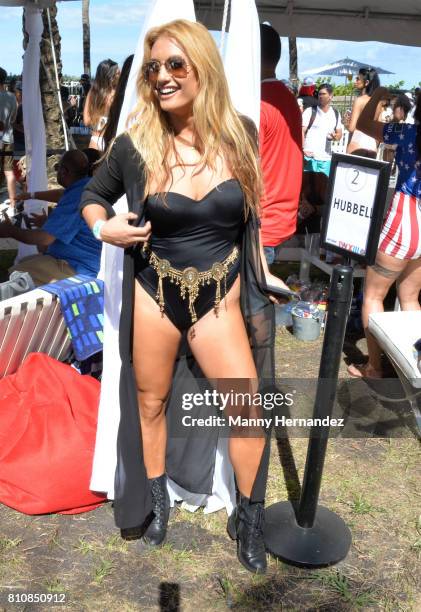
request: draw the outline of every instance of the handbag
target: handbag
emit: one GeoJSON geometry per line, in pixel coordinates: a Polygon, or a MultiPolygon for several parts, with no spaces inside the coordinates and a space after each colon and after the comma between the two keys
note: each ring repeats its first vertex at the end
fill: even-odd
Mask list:
{"type": "Polygon", "coordinates": [[[32,278],[28,272],[16,271],[11,273],[9,280],[2,283],[0,283],[0,301],[28,292],[35,288],[34,282],[32,278]]]}

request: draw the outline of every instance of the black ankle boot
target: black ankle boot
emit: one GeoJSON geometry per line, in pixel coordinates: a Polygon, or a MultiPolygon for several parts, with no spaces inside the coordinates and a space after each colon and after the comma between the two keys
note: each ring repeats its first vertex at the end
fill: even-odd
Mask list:
{"type": "Polygon", "coordinates": [[[227,528],[229,534],[232,539],[237,540],[237,555],[239,560],[245,568],[252,572],[260,574],[265,573],[267,567],[266,554],[263,536],[264,514],[264,504],[260,502],[251,503],[249,498],[240,495],[240,501],[229,518],[227,528]]]}
{"type": "Polygon", "coordinates": [[[153,518],[146,531],[143,537],[146,542],[151,545],[156,546],[160,545],[165,539],[166,533],[170,510],[170,501],[167,489],[166,476],[164,473],[162,476],[155,478],[149,479],[151,487],[153,518]]]}

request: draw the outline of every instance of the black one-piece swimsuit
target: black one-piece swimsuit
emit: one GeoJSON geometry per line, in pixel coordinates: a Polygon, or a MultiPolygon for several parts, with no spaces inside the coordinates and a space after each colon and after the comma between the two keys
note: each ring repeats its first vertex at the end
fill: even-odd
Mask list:
{"type": "MultiPolygon", "coordinates": [[[[145,219],[151,221],[152,229],[150,249],[158,258],[168,260],[173,268],[180,270],[193,266],[200,272],[209,270],[215,262],[223,262],[232,251],[235,246],[239,247],[244,227],[244,196],[237,179],[229,179],[219,184],[199,201],[175,192],[168,192],[165,197],[161,194],[149,196],[145,204],[145,219]]],[[[185,331],[193,325],[188,306],[188,300],[181,297],[180,288],[167,277],[163,281],[163,292],[165,301],[164,312],[172,322],[180,331],[185,331]]],[[[145,257],[139,254],[136,260],[136,277],[147,292],[155,299],[158,286],[158,274],[145,257]]],[[[198,297],[193,305],[199,319],[214,307],[216,287],[216,282],[212,281],[209,285],[200,286],[198,297]]],[[[240,256],[230,266],[226,278],[226,287],[227,293],[238,276],[240,267],[240,256]]]]}

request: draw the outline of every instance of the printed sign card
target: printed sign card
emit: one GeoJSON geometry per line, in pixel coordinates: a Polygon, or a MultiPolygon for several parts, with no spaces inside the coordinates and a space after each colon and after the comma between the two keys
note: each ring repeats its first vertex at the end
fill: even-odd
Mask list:
{"type": "Polygon", "coordinates": [[[374,263],[382,224],[390,173],[390,163],[352,155],[333,154],[329,182],[328,196],[323,221],[322,246],[327,249],[356,260],[370,264],[374,263]]]}

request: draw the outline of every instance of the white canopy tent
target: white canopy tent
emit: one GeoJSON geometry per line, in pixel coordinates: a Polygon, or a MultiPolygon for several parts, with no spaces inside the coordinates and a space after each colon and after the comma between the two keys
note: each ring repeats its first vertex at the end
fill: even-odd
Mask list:
{"type": "Polygon", "coordinates": [[[377,66],[372,66],[366,62],[360,62],[356,60],[353,60],[348,57],[323,66],[314,68],[301,72],[302,75],[311,75],[334,76],[342,76],[357,75],[360,69],[370,67],[375,69],[378,74],[394,74],[394,73],[377,66]]]}
{"type": "MultiPolygon", "coordinates": [[[[256,0],[260,21],[269,21],[279,32],[281,36],[292,36],[308,38],[321,38],[357,41],[378,41],[413,46],[420,46],[421,38],[421,0],[256,0]]],[[[221,29],[224,0],[195,0],[197,18],[212,29],[221,29]]]]}

